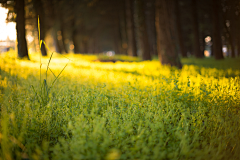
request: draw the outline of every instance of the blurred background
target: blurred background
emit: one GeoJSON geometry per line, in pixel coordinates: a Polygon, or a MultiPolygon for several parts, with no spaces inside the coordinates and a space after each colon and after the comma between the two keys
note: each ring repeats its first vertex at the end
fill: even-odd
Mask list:
{"type": "MultiPolygon", "coordinates": [[[[158,28],[162,26],[158,21],[159,16],[170,23],[164,27],[172,29],[169,36],[172,42],[176,48],[176,52],[182,57],[189,57],[193,56],[199,58],[213,56],[220,53],[220,56],[214,58],[220,59],[224,57],[240,57],[240,0],[174,0],[163,2],[159,2],[165,0],[0,0],[1,5],[0,12],[0,52],[5,52],[12,48],[17,49],[16,23],[20,25],[24,25],[24,28],[19,28],[18,32],[20,37],[25,37],[26,41],[26,47],[29,53],[34,52],[39,52],[39,38],[45,41],[50,50],[63,54],[69,53],[94,54],[104,53],[109,56],[120,54],[140,57],[144,60],[148,60],[158,56],[158,39],[159,35],[158,28]],[[222,53],[214,52],[214,43],[222,48],[222,53]],[[40,34],[38,31],[38,16],[40,23],[40,34]],[[165,13],[171,13],[170,17],[165,15],[165,13]],[[218,40],[214,41],[214,35],[218,40]],[[159,6],[155,3],[161,3],[159,6]]],[[[42,55],[47,55],[48,51],[43,44],[41,51],[42,55]]],[[[168,38],[164,37],[161,41],[168,38]]],[[[24,39],[19,40],[17,41],[24,41],[24,39]]]]}

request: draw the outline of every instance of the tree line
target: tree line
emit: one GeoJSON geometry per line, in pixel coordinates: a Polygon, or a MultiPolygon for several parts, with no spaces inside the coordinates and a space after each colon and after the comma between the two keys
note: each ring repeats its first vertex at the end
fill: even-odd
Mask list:
{"type": "MultiPolygon", "coordinates": [[[[91,53],[99,53],[108,50],[112,50],[119,54],[124,54],[132,56],[139,56],[144,60],[149,60],[154,56],[158,56],[161,64],[168,64],[181,68],[179,57],[195,56],[197,58],[204,58],[205,40],[207,36],[211,37],[210,43],[212,54],[216,59],[224,59],[222,49],[223,45],[227,46],[228,50],[231,51],[230,57],[240,56],[240,2],[237,0],[203,0],[199,1],[195,0],[0,0],[1,5],[9,10],[7,21],[15,21],[16,25],[18,46],[18,56],[21,58],[28,57],[28,50],[26,38],[26,31],[34,33],[38,31],[38,17],[40,22],[40,33],[34,34],[36,39],[45,40],[47,35],[51,34],[52,40],[52,44],[55,48],[55,51],[61,54],[70,52],[71,48],[75,54],[81,53],[86,54],[91,53]]],[[[46,47],[42,43],[41,52],[43,56],[47,55],[46,47]]]]}

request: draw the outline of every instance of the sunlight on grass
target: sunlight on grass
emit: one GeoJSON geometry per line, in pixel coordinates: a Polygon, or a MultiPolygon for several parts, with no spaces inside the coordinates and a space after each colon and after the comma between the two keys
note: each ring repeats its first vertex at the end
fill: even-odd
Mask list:
{"type": "MultiPolygon", "coordinates": [[[[4,159],[11,159],[27,157],[33,159],[156,159],[238,159],[240,150],[239,142],[240,138],[239,116],[240,96],[240,70],[235,67],[237,63],[230,63],[228,68],[220,68],[218,62],[205,60],[200,61],[182,59],[186,62],[182,70],[162,65],[157,61],[103,63],[99,62],[92,62],[98,57],[83,55],[66,55],[67,59],[54,53],[49,66],[52,72],[48,72],[48,85],[57,78],[51,74],[57,75],[61,72],[64,66],[69,62],[52,89],[44,107],[32,89],[31,84],[36,90],[40,90],[40,65],[39,54],[30,54],[32,61],[15,59],[14,53],[8,53],[0,56],[0,91],[1,107],[0,156],[4,159]],[[199,65],[189,64],[193,61],[199,65]],[[209,67],[210,64],[215,67],[209,67]]],[[[44,78],[49,58],[41,58],[42,66],[42,78],[44,78]]]]}

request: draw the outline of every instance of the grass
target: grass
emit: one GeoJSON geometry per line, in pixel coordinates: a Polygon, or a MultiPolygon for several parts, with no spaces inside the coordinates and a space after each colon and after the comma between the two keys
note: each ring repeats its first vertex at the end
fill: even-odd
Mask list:
{"type": "Polygon", "coordinates": [[[0,57],[0,100],[1,104],[0,121],[0,159],[106,159],[110,160],[123,159],[143,160],[152,159],[239,159],[240,145],[239,107],[240,103],[240,78],[239,59],[234,60],[230,59],[220,62],[209,59],[198,60],[194,59],[182,59],[184,65],[182,70],[160,65],[158,61],[102,63],[92,61],[97,57],[82,55],[66,55],[71,61],[62,73],[62,69],[70,60],[61,56],[54,54],[48,67],[49,57],[41,59],[42,67],[41,74],[39,68],[39,56],[30,54],[31,61],[16,59],[13,52],[0,57]],[[45,98],[42,88],[44,78],[47,85],[54,84],[45,100],[39,100],[38,96],[45,98]],[[60,73],[62,74],[56,79],[60,73]]]}

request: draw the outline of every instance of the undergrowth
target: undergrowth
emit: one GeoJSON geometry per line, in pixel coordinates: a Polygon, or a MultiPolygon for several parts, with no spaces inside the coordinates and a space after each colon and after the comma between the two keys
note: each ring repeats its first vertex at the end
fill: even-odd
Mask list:
{"type": "Polygon", "coordinates": [[[157,159],[220,159],[239,159],[240,145],[239,107],[240,103],[240,70],[233,67],[225,69],[209,68],[190,64],[184,65],[182,70],[160,65],[158,61],[135,62],[123,62],[109,63],[93,62],[85,59],[78,55],[67,56],[72,61],[64,57],[60,57],[54,53],[49,57],[41,59],[41,71],[39,67],[39,58],[29,55],[34,61],[17,60],[14,56],[2,55],[0,61],[0,101],[1,105],[0,120],[0,159],[106,159],[110,160],[119,159],[148,160],[157,159]]]}

